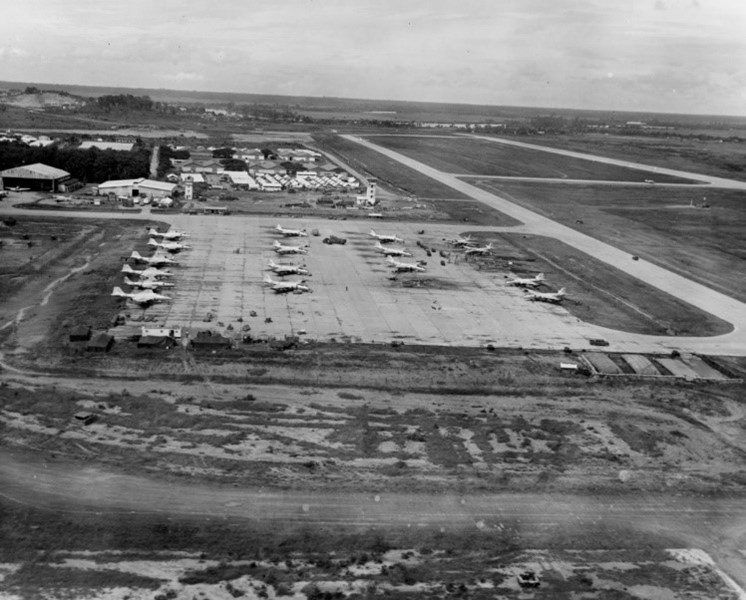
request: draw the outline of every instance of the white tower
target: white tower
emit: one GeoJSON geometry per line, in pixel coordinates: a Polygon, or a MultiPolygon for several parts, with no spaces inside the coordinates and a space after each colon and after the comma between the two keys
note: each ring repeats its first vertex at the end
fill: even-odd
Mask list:
{"type": "Polygon", "coordinates": [[[190,176],[186,178],[185,185],[185,201],[189,201],[193,200],[193,184],[192,177],[190,176]]]}
{"type": "Polygon", "coordinates": [[[369,206],[374,206],[376,203],[376,179],[369,179],[366,194],[366,201],[369,206]]]}

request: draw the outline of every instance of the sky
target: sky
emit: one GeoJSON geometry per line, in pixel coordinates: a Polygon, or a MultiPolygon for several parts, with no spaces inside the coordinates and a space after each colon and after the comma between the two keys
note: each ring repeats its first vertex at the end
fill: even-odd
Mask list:
{"type": "Polygon", "coordinates": [[[746,0],[280,0],[200,0],[26,0],[3,3],[4,28],[0,41],[0,80],[12,81],[250,93],[340,97],[504,105],[731,115],[746,116],[746,0]]]}

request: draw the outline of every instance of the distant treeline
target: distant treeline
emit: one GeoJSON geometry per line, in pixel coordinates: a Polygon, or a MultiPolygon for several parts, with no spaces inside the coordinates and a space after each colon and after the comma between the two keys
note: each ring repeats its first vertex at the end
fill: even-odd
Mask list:
{"type": "Polygon", "coordinates": [[[113,110],[152,111],[154,108],[155,104],[149,96],[136,96],[129,94],[119,94],[117,95],[107,95],[96,98],[89,101],[93,107],[107,112],[113,110]]]}
{"type": "Polygon", "coordinates": [[[61,148],[55,144],[44,147],[31,147],[21,143],[11,142],[0,143],[0,170],[36,163],[41,163],[67,171],[74,177],[86,183],[98,183],[112,179],[124,179],[145,177],[149,174],[150,152],[147,148],[137,147],[130,152],[126,152],[93,148],[85,150],[70,148],[61,148]]]}

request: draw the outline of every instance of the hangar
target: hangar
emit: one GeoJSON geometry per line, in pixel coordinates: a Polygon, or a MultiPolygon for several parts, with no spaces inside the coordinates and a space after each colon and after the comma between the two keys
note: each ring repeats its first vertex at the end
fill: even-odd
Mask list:
{"type": "Polygon", "coordinates": [[[98,193],[102,195],[112,193],[118,196],[162,198],[168,197],[176,187],[176,184],[151,180],[143,178],[135,178],[137,179],[114,180],[107,181],[98,185],[98,193]]]}
{"type": "Polygon", "coordinates": [[[0,172],[0,177],[4,188],[10,188],[14,187],[29,188],[35,191],[48,191],[52,192],[61,191],[60,186],[64,186],[65,182],[72,180],[69,172],[40,163],[33,164],[11,168],[0,172]]]}

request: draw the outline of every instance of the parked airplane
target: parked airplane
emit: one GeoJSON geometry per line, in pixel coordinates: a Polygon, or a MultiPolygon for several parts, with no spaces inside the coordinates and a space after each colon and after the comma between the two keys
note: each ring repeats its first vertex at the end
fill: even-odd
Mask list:
{"type": "Polygon", "coordinates": [[[423,272],[427,270],[423,267],[413,263],[405,263],[398,261],[392,257],[387,257],[387,263],[398,272],[412,272],[414,271],[423,272]]]}
{"type": "Polygon", "coordinates": [[[146,263],[153,266],[165,265],[170,264],[168,265],[178,264],[175,260],[163,254],[157,252],[151,257],[145,257],[140,255],[137,251],[133,251],[130,256],[130,258],[138,261],[146,263]]]}
{"type": "Polygon", "coordinates": [[[128,298],[138,304],[146,306],[153,303],[172,300],[169,296],[159,294],[150,290],[126,294],[120,287],[114,287],[111,295],[115,297],[121,297],[128,298]]]}
{"type": "Polygon", "coordinates": [[[397,235],[378,234],[373,230],[371,228],[369,235],[379,241],[379,243],[404,243],[404,240],[396,236],[397,235]]]}
{"type": "Polygon", "coordinates": [[[191,248],[190,246],[174,241],[165,241],[159,242],[151,237],[148,242],[148,245],[154,247],[161,248],[169,252],[176,253],[182,250],[191,248]]]}
{"type": "Polygon", "coordinates": [[[29,191],[32,189],[30,188],[25,188],[19,187],[15,186],[17,187],[11,187],[5,188],[9,191],[18,192],[24,192],[29,191]]]}
{"type": "Polygon", "coordinates": [[[155,229],[151,227],[148,231],[148,234],[153,237],[161,237],[165,240],[178,240],[184,237],[188,237],[187,233],[176,230],[171,230],[167,232],[160,232],[155,229]]]}
{"type": "Polygon", "coordinates": [[[278,224],[275,228],[279,233],[286,237],[307,237],[308,235],[305,229],[300,230],[296,229],[287,229],[278,224]]]}
{"type": "Polygon", "coordinates": [[[303,280],[291,282],[284,282],[274,281],[269,275],[265,275],[263,282],[271,288],[275,293],[304,292],[310,292],[310,288],[305,285],[305,281],[303,280]]]}
{"type": "Polygon", "coordinates": [[[481,247],[477,247],[473,246],[466,247],[465,254],[468,255],[473,254],[477,254],[482,255],[490,252],[494,246],[490,243],[485,246],[481,247]]]}
{"type": "Polygon", "coordinates": [[[564,286],[563,288],[556,292],[548,292],[544,293],[532,291],[527,289],[524,290],[528,299],[532,301],[540,301],[554,303],[558,303],[562,301],[566,294],[564,286]]]}
{"type": "Polygon", "coordinates": [[[127,277],[124,278],[124,283],[131,286],[136,287],[143,289],[147,289],[154,290],[165,287],[174,287],[174,283],[155,280],[156,279],[140,279],[136,281],[131,280],[127,277]]]}
{"type": "Polygon", "coordinates": [[[375,249],[382,253],[386,256],[412,256],[411,253],[402,248],[389,248],[382,245],[380,241],[375,244],[375,249]]]}
{"type": "Polygon", "coordinates": [[[294,275],[310,275],[309,271],[304,266],[284,264],[276,264],[271,259],[268,268],[279,276],[294,275]]]}
{"type": "Polygon", "coordinates": [[[507,281],[505,285],[512,285],[520,287],[536,287],[544,281],[545,277],[543,273],[541,273],[532,278],[521,278],[515,277],[507,281]]]}
{"type": "Polygon", "coordinates": [[[149,267],[143,270],[135,270],[128,264],[124,264],[121,271],[130,275],[136,275],[144,279],[156,279],[160,277],[170,277],[174,275],[171,271],[159,269],[153,267],[149,267]]]}
{"type": "Polygon", "coordinates": [[[282,245],[279,241],[274,241],[273,246],[275,252],[281,255],[286,254],[303,254],[307,253],[307,248],[303,247],[282,245]]]}
{"type": "Polygon", "coordinates": [[[473,245],[471,236],[462,237],[458,236],[455,238],[445,240],[447,244],[451,245],[457,248],[467,247],[473,245]]]}

